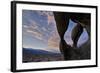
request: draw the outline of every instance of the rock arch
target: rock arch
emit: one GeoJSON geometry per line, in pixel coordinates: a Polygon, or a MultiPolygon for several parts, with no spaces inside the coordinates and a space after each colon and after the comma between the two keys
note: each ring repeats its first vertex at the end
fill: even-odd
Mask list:
{"type": "Polygon", "coordinates": [[[90,44],[91,44],[90,41],[90,33],[91,29],[90,26],[91,22],[90,24],[91,20],[90,22],[91,18],[91,15],[87,13],[70,13],[66,12],[68,13],[64,12],[54,12],[54,17],[56,22],[57,30],[61,40],[60,41],[60,45],[59,43],[60,50],[63,55],[65,60],[76,60],[80,59],[78,60],[83,59],[90,59],[90,47],[91,49],[90,44]],[[65,41],[64,39],[64,35],[68,28],[69,23],[69,19],[70,19],[76,23],[77,23],[77,26],[73,29],[71,38],[72,38],[74,44],[73,45],[73,46],[68,45],[65,41]],[[83,28],[85,28],[89,36],[89,40],[84,44],[78,48],[77,45],[76,47],[79,38],[83,31],[83,28]]]}

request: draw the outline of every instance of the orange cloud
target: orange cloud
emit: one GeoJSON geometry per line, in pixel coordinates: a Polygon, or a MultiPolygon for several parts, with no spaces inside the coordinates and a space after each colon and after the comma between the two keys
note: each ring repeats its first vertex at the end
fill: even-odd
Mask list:
{"type": "Polygon", "coordinates": [[[48,16],[48,25],[50,23],[54,23],[54,17],[49,15],[48,16]]]}
{"type": "Polygon", "coordinates": [[[59,44],[60,40],[59,36],[56,31],[52,34],[52,35],[48,40],[48,47],[51,48],[59,48],[59,44]]]}
{"type": "Polygon", "coordinates": [[[55,24],[53,13],[53,12],[42,11],[38,11],[38,14],[47,16],[48,24],[52,23],[55,24]]]}

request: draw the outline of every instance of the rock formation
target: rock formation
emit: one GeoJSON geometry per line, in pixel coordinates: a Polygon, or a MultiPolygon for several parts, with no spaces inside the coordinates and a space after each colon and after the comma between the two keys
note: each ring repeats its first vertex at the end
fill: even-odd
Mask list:
{"type": "Polygon", "coordinates": [[[90,43],[90,26],[91,28],[90,23],[91,25],[90,21],[90,17],[91,19],[90,14],[86,13],[73,13],[59,12],[54,12],[55,21],[56,21],[57,30],[59,34],[60,38],[60,45],[59,43],[60,51],[61,51],[63,55],[65,60],[75,60],[86,59],[90,59],[90,53],[91,55],[90,48],[91,50],[90,43]],[[70,19],[74,22],[78,24],[74,27],[74,28],[72,32],[72,36],[71,37],[73,41],[73,43],[74,43],[72,47],[66,43],[64,39],[64,35],[67,30],[69,23],[69,19],[70,19]],[[85,28],[89,36],[89,40],[84,44],[78,48],[77,45],[77,41],[78,43],[79,37],[80,37],[82,32],[83,32],[83,28],[85,28]]]}

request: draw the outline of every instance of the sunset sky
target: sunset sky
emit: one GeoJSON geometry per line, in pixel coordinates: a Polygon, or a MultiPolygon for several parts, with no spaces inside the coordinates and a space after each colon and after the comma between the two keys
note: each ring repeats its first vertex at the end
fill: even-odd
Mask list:
{"type": "MultiPolygon", "coordinates": [[[[56,24],[54,19],[53,12],[42,11],[26,10],[22,10],[22,28],[23,32],[22,30],[23,47],[26,48],[40,49],[53,52],[59,52],[57,53],[61,52],[59,50],[59,43],[60,39],[57,31],[56,24]]],[[[73,43],[71,39],[71,32],[72,28],[77,24],[75,23],[70,20],[70,21],[69,25],[70,24],[67,31],[66,32],[64,38],[68,44],[72,45],[73,43]]],[[[88,38],[88,36],[86,30],[84,30],[84,31],[80,38],[78,46],[85,42],[88,38]]]]}

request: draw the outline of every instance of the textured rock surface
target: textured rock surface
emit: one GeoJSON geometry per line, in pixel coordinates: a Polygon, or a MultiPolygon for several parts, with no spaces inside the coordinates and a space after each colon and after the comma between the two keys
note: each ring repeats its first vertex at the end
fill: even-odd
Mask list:
{"type": "Polygon", "coordinates": [[[58,32],[61,40],[59,46],[60,44],[59,48],[60,46],[60,51],[61,51],[63,55],[65,60],[78,60],[85,59],[89,59],[91,58],[91,54],[90,50],[91,52],[91,48],[90,45],[91,47],[90,38],[90,30],[91,30],[90,26],[91,28],[90,23],[91,25],[90,21],[90,17],[91,19],[90,14],[80,13],[72,13],[58,12],[54,12],[54,15],[55,19],[58,32]],[[72,47],[66,43],[64,39],[64,35],[67,30],[69,23],[69,19],[70,19],[76,23],[77,23],[77,26],[73,29],[72,33],[72,37],[71,35],[74,45],[72,47]],[[80,36],[83,31],[83,28],[85,28],[89,36],[89,38],[87,42],[79,47],[79,48],[76,46],[80,36]]]}

